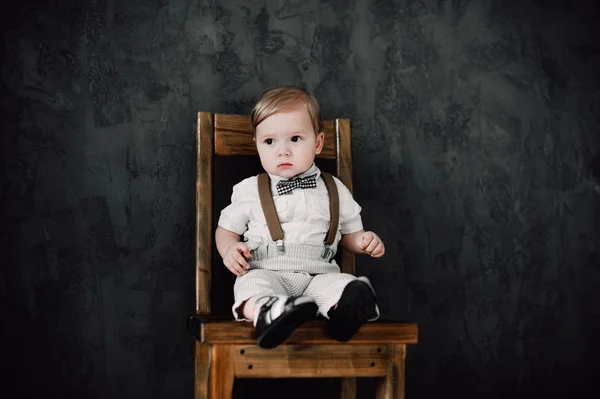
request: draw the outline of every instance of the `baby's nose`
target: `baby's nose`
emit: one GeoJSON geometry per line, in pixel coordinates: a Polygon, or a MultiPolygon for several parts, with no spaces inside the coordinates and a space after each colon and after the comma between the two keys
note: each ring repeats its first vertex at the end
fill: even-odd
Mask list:
{"type": "Polygon", "coordinates": [[[289,155],[290,153],[288,146],[282,145],[279,149],[279,155],[289,155]]]}

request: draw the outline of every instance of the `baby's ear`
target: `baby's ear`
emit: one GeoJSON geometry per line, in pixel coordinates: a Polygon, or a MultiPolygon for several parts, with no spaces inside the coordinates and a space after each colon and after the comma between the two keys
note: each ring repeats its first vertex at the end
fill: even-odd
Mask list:
{"type": "Polygon", "coordinates": [[[316,140],[316,154],[320,154],[323,148],[324,144],[324,134],[323,132],[319,132],[317,135],[316,140]]]}

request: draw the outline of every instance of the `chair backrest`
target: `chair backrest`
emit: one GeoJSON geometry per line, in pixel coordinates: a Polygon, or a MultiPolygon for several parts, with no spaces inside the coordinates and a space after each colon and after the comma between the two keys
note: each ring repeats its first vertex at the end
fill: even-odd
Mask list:
{"type": "MultiPolygon", "coordinates": [[[[212,267],[223,267],[221,260],[212,259],[214,242],[213,219],[213,172],[215,156],[258,155],[254,142],[250,115],[233,115],[199,112],[196,129],[197,151],[196,206],[196,315],[211,315],[211,305],[212,267]]],[[[323,151],[317,157],[335,160],[335,175],[352,191],[351,123],[348,119],[324,120],[325,141],[323,151]]],[[[353,254],[341,249],[338,259],[342,272],[355,274],[355,259],[353,254]]]]}

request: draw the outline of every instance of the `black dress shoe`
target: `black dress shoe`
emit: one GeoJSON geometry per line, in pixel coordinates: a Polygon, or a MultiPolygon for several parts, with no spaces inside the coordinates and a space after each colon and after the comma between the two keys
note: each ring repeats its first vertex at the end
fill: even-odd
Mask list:
{"type": "Polygon", "coordinates": [[[336,307],[328,312],[329,320],[326,327],[327,334],[338,341],[345,342],[351,339],[365,322],[370,318],[375,309],[376,301],[376,297],[369,283],[365,282],[366,278],[362,277],[349,283],[345,288],[336,307]]]}
{"type": "Polygon", "coordinates": [[[257,301],[257,315],[254,322],[256,329],[257,339],[257,343],[259,347],[267,349],[273,348],[284,342],[296,328],[308,321],[316,318],[318,307],[313,298],[306,296],[295,297],[273,296],[260,297],[257,301]]]}

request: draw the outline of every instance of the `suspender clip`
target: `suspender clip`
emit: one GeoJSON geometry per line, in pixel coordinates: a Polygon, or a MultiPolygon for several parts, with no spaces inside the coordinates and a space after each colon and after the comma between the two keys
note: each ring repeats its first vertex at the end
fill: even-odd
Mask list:
{"type": "Polygon", "coordinates": [[[328,260],[332,254],[333,252],[329,246],[327,245],[325,245],[324,249],[321,255],[322,258],[326,260],[328,260]]]}
{"type": "Polygon", "coordinates": [[[276,241],[276,250],[277,254],[285,254],[285,248],[283,239],[281,239],[276,241]]]}

